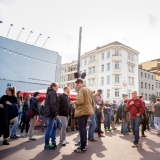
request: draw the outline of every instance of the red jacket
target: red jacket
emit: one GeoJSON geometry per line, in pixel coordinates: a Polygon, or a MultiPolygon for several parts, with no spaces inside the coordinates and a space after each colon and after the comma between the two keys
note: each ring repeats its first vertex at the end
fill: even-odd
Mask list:
{"type": "Polygon", "coordinates": [[[129,99],[127,104],[126,109],[129,111],[130,115],[130,119],[135,119],[137,113],[143,114],[144,112],[144,107],[143,103],[141,99],[138,98],[134,100],[133,99],[129,99]],[[131,100],[132,101],[134,101],[134,103],[137,107],[137,109],[134,105],[130,105],[131,100]]]}

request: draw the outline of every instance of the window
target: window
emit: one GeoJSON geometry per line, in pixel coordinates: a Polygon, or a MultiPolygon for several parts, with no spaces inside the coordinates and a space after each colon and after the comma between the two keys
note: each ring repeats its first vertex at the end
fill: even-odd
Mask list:
{"type": "Polygon", "coordinates": [[[101,85],[104,85],[104,77],[101,77],[101,85]]]}
{"type": "Polygon", "coordinates": [[[131,56],[128,52],[128,58],[130,61],[130,56],[131,56]]]}
{"type": "Polygon", "coordinates": [[[95,62],[95,56],[93,56],[93,62],[95,62]]]}
{"type": "Polygon", "coordinates": [[[150,74],[148,74],[148,79],[150,79],[150,74]]]}
{"type": "Polygon", "coordinates": [[[143,88],[143,82],[141,82],[141,88],[143,88]]]}
{"type": "Polygon", "coordinates": [[[119,83],[119,75],[115,75],[115,83],[119,83]]]}
{"type": "Polygon", "coordinates": [[[107,93],[107,98],[110,98],[110,90],[108,88],[107,93]]]}
{"type": "Polygon", "coordinates": [[[108,51],[107,54],[107,58],[110,58],[110,51],[108,51]]]}
{"type": "Polygon", "coordinates": [[[134,73],[134,68],[135,67],[131,66],[131,72],[134,73]]]}
{"type": "Polygon", "coordinates": [[[147,100],[147,94],[145,94],[145,100],[147,100]]]}
{"type": "Polygon", "coordinates": [[[107,76],[107,85],[111,84],[110,83],[110,76],[107,76]]]}
{"type": "Polygon", "coordinates": [[[128,72],[130,72],[130,66],[128,64],[128,72]]]}
{"type": "Polygon", "coordinates": [[[158,91],[157,93],[157,98],[158,96],[158,91]]]}
{"type": "Polygon", "coordinates": [[[95,73],[95,67],[93,67],[93,73],[95,73]]]}
{"type": "Polygon", "coordinates": [[[115,50],[115,56],[119,56],[119,50],[115,50]]]}
{"type": "Polygon", "coordinates": [[[85,60],[84,63],[85,66],[87,64],[87,60],[85,60]]]}
{"type": "Polygon", "coordinates": [[[101,58],[103,61],[104,59],[104,53],[102,53],[101,58]]]}
{"type": "Polygon", "coordinates": [[[134,78],[132,78],[132,84],[134,87],[134,78]]]}
{"type": "Polygon", "coordinates": [[[89,68],[89,74],[92,74],[92,68],[89,68]]]}
{"type": "Polygon", "coordinates": [[[153,74],[152,76],[152,81],[153,79],[153,74]]]}
{"type": "Polygon", "coordinates": [[[152,85],[152,90],[154,90],[154,85],[152,85]]]}
{"type": "Polygon", "coordinates": [[[149,90],[150,88],[150,83],[149,85],[149,90]]]}
{"type": "Polygon", "coordinates": [[[145,79],[146,77],[146,72],[145,74],[145,79]]]}
{"type": "Polygon", "coordinates": [[[145,83],[145,89],[147,89],[147,83],[145,83]]]}
{"type": "Polygon", "coordinates": [[[156,81],[156,88],[158,88],[158,83],[156,81]]]}
{"type": "Polygon", "coordinates": [[[115,62],[115,69],[119,69],[119,62],[117,62],[119,61],[115,62]]]}
{"type": "Polygon", "coordinates": [[[73,82],[72,87],[73,90],[75,87],[73,82]]]}
{"type": "Polygon", "coordinates": [[[160,88],[160,82],[159,84],[159,90],[160,88]]]}
{"type": "Polygon", "coordinates": [[[150,93],[149,95],[149,100],[150,98],[150,93]]]}
{"type": "Polygon", "coordinates": [[[110,69],[110,63],[108,63],[107,66],[107,71],[111,70],[110,69]]]}
{"type": "Polygon", "coordinates": [[[104,65],[101,65],[101,72],[104,72],[104,65]]]}
{"type": "Polygon", "coordinates": [[[115,97],[119,97],[119,89],[115,89],[115,97]]]}
{"type": "Polygon", "coordinates": [[[90,63],[92,63],[92,57],[90,57],[90,63]]]}
{"type": "Polygon", "coordinates": [[[95,79],[92,79],[92,85],[96,84],[95,83],[95,79]]]}
{"type": "Polygon", "coordinates": [[[141,72],[141,77],[143,77],[143,72],[141,72]]]}

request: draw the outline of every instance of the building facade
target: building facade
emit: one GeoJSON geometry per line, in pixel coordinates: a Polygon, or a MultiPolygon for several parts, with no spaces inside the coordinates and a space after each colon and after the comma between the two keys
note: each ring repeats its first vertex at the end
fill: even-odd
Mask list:
{"type": "MultiPolygon", "coordinates": [[[[131,90],[139,90],[138,73],[138,56],[139,52],[131,48],[116,41],[107,45],[101,47],[97,47],[97,48],[82,55],[81,58],[80,69],[81,73],[86,72],[86,77],[84,80],[85,84],[92,90],[95,91],[98,89],[102,89],[103,91],[103,99],[106,100],[121,99],[122,95],[125,94],[130,95],[131,90]]],[[[77,70],[77,61],[76,61],[69,63],[61,65],[61,69],[60,86],[63,87],[67,86],[74,90],[74,83],[75,81],[74,74],[77,70]]]]}
{"type": "Polygon", "coordinates": [[[139,70],[139,91],[140,95],[143,95],[145,99],[146,100],[150,100],[150,96],[153,94],[158,97],[160,97],[160,81],[156,80],[156,75],[153,73],[146,70],[140,69],[139,70]]]}
{"type": "Polygon", "coordinates": [[[60,82],[60,76],[61,56],[56,52],[24,43],[13,40],[6,38],[0,36],[0,90],[0,95],[1,97],[5,93],[6,87],[11,86],[15,86],[17,90],[28,91],[47,89],[47,88],[51,83],[52,82],[57,81],[55,82],[60,82]]]}
{"type": "Polygon", "coordinates": [[[156,80],[160,80],[160,59],[156,59],[154,60],[153,60],[141,63],[139,66],[140,69],[143,69],[153,73],[156,75],[156,80]]]}

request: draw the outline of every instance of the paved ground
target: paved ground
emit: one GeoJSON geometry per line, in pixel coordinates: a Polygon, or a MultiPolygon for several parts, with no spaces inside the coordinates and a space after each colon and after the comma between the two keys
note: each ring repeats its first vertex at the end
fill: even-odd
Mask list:
{"type": "MultiPolygon", "coordinates": [[[[0,146],[0,160],[54,160],[52,159],[59,160],[96,160],[100,159],[107,160],[160,160],[160,137],[156,137],[156,133],[155,129],[150,132],[146,132],[147,138],[140,138],[140,144],[138,148],[132,148],[133,137],[131,134],[127,136],[123,136],[120,132],[120,126],[117,126],[117,130],[106,133],[106,138],[98,138],[98,142],[88,142],[88,149],[86,153],[82,153],[80,154],[72,152],[76,147],[73,145],[79,140],[79,136],[77,131],[67,132],[67,141],[70,143],[66,147],[62,147],[59,143],[57,149],[52,151],[43,151],[44,143],[44,132],[41,132],[40,128],[36,128],[35,133],[35,138],[37,138],[37,142],[27,142],[27,138],[19,138],[19,140],[10,141],[10,146],[0,146]]],[[[57,142],[59,142],[59,130],[57,130],[57,142]]],[[[2,141],[2,136],[0,139],[0,144],[2,141]]],[[[97,137],[97,134],[94,135],[97,137]]]]}

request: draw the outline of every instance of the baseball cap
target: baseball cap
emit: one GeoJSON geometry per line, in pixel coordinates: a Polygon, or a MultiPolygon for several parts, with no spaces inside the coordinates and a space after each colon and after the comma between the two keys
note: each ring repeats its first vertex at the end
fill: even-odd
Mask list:
{"type": "Polygon", "coordinates": [[[99,89],[96,91],[102,94],[102,90],[100,89],[99,89]]]}

